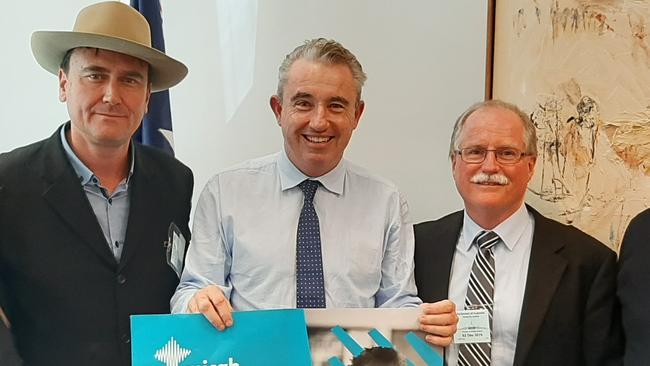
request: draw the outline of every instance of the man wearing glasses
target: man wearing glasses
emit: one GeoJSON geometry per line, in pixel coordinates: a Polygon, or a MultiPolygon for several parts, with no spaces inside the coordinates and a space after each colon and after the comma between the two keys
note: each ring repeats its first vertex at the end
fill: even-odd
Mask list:
{"type": "Polygon", "coordinates": [[[464,203],[464,209],[435,221],[424,222],[415,226],[415,274],[419,297],[426,303],[448,298],[455,303],[460,320],[454,343],[445,349],[446,365],[620,365],[621,342],[620,319],[615,297],[616,254],[604,245],[576,228],[548,219],[524,203],[527,186],[534,173],[537,154],[535,127],[528,116],[515,106],[501,101],[491,100],[472,106],[459,117],[454,127],[450,147],[450,156],[454,181],[464,203]]]}

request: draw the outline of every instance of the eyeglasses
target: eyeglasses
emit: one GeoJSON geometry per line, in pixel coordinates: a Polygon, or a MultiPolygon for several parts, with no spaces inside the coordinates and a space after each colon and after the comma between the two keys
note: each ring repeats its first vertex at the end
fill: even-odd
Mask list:
{"type": "Polygon", "coordinates": [[[474,164],[482,163],[486,158],[488,152],[494,152],[497,163],[498,162],[505,165],[514,164],[520,161],[523,156],[530,155],[520,151],[518,149],[506,147],[494,149],[488,149],[481,147],[470,147],[468,148],[464,148],[456,151],[456,153],[460,155],[462,160],[467,163],[474,164]]]}

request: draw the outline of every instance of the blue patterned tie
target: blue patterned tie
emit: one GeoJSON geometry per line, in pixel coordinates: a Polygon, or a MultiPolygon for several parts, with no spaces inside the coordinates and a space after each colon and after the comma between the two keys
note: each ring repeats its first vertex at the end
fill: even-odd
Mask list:
{"type": "MultiPolygon", "coordinates": [[[[492,322],[495,272],[494,246],[501,242],[500,237],[495,233],[491,231],[481,231],[472,242],[478,246],[478,251],[476,255],[470,275],[470,278],[465,301],[465,307],[470,308],[473,306],[482,306],[488,310],[491,326],[492,322]]],[[[486,366],[491,365],[491,343],[468,343],[459,345],[459,351],[458,366],[486,366]]]]}
{"type": "Polygon", "coordinates": [[[313,203],[313,199],[316,191],[319,185],[319,181],[306,180],[298,184],[304,195],[304,201],[298,224],[297,235],[296,261],[297,275],[297,308],[324,308],[326,304],[325,297],[320,235],[319,222],[313,203]]]}

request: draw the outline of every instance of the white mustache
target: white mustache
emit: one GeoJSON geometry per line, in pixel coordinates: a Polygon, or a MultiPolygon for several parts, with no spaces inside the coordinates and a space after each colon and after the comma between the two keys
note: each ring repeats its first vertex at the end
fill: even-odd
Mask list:
{"type": "Polygon", "coordinates": [[[509,179],[505,175],[499,174],[491,174],[491,175],[481,172],[480,172],[471,177],[470,182],[479,184],[488,183],[492,183],[500,185],[506,185],[510,183],[509,179]]]}

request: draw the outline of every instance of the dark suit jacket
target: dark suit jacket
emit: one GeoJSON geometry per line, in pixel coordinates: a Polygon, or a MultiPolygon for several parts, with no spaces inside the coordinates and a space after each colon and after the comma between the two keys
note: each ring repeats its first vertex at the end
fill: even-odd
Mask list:
{"type": "Polygon", "coordinates": [[[13,337],[11,332],[5,325],[3,321],[0,321],[0,365],[7,366],[21,366],[22,362],[16,351],[14,346],[13,337]]]}
{"type": "MultiPolygon", "coordinates": [[[[535,219],[532,247],[515,352],[514,365],[528,366],[589,365],[620,365],[622,342],[619,309],[615,298],[616,273],[616,254],[593,238],[577,229],[546,218],[528,206],[535,219]]],[[[463,212],[459,211],[435,221],[421,223],[415,226],[415,277],[419,295],[425,303],[447,299],[452,261],[463,222],[463,212]]]]}
{"type": "Polygon", "coordinates": [[[645,365],[650,363],[650,210],[645,210],[634,218],[630,223],[625,233],[620,251],[618,281],[618,297],[622,306],[622,315],[624,332],[626,340],[624,363],[628,365],[645,365]]]}
{"type": "Polygon", "coordinates": [[[58,130],[49,139],[0,155],[0,279],[5,298],[2,304],[12,324],[17,347],[27,365],[82,365],[105,366],[130,365],[130,314],[169,313],[169,301],[178,283],[177,274],[167,265],[164,244],[171,221],[176,223],[189,241],[188,223],[193,185],[192,172],[180,162],[155,149],[135,144],[134,172],[130,179],[130,208],[123,252],[119,263],[114,259],[95,216],[76,175],[65,155],[58,130]]]}

